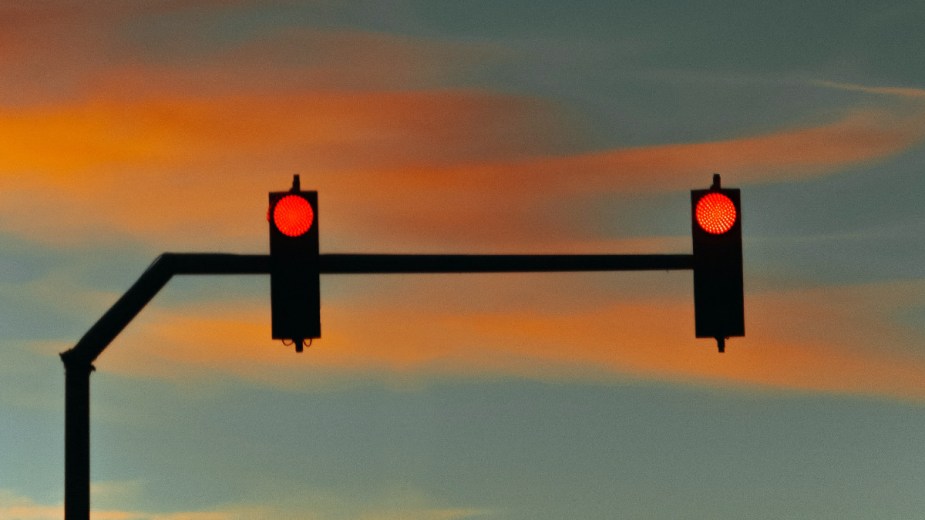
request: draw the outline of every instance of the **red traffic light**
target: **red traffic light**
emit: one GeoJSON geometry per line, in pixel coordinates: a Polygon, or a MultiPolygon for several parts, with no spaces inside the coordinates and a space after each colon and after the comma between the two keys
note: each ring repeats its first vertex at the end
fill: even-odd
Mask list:
{"type": "Polygon", "coordinates": [[[299,175],[294,175],[292,187],[288,192],[270,192],[267,217],[269,226],[271,320],[272,338],[290,341],[296,345],[296,351],[301,352],[305,342],[320,337],[319,223],[318,199],[316,191],[301,191],[299,175]]]}
{"type": "Polygon", "coordinates": [[[708,233],[717,235],[725,233],[731,229],[735,223],[737,218],[737,214],[735,205],[731,199],[726,195],[718,192],[711,192],[700,198],[695,207],[695,217],[698,224],[702,229],[708,233]]]}
{"type": "Polygon", "coordinates": [[[283,234],[290,237],[297,237],[302,235],[310,229],[314,221],[314,212],[310,203],[304,198],[298,195],[292,194],[285,196],[277,202],[273,209],[272,220],[277,229],[283,234]]]}
{"type": "Polygon", "coordinates": [[[697,338],[710,337],[715,338],[720,352],[724,351],[725,339],[744,335],[744,302],[742,257],[742,215],[740,190],[721,187],[719,174],[714,174],[713,183],[708,190],[691,190],[691,223],[693,254],[693,263],[695,334],[697,338]]]}

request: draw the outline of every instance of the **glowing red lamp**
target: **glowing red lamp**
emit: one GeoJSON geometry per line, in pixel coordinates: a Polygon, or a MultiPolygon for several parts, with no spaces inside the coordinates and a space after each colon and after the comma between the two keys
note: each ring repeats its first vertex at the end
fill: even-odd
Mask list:
{"type": "Polygon", "coordinates": [[[289,237],[297,237],[302,235],[310,229],[314,221],[314,212],[310,203],[304,198],[298,195],[293,194],[285,196],[277,202],[273,210],[273,223],[280,232],[289,237]]]}
{"type": "Polygon", "coordinates": [[[730,230],[735,223],[737,218],[737,213],[735,204],[727,195],[717,192],[712,192],[703,196],[697,203],[695,209],[695,216],[697,223],[702,229],[708,233],[716,235],[725,233],[730,230]]]}

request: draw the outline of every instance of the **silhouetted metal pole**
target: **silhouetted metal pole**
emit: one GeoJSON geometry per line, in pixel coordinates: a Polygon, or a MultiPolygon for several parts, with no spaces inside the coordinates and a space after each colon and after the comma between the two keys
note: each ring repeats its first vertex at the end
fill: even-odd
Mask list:
{"type": "Polygon", "coordinates": [[[73,348],[61,354],[65,370],[65,520],[90,520],[90,374],[93,370],[93,362],[111,342],[171,278],[175,274],[268,274],[268,255],[190,254],[165,253],[156,259],[135,283],[85,334],[73,348]]]}
{"type": "MultiPolygon", "coordinates": [[[[90,453],[89,380],[96,358],[174,275],[270,274],[270,255],[242,255],[211,253],[164,253],[155,260],[136,282],[85,334],[73,348],[61,354],[65,369],[65,520],[90,520],[90,453]]],[[[613,271],[664,270],[688,270],[693,268],[693,254],[657,255],[417,255],[395,254],[320,254],[319,272],[326,274],[477,273],[613,271]]]]}
{"type": "Polygon", "coordinates": [[[89,394],[90,390],[89,379],[93,366],[84,359],[73,356],[61,355],[65,368],[65,471],[65,519],[70,520],[89,520],[90,508],[90,465],[89,394]]]}

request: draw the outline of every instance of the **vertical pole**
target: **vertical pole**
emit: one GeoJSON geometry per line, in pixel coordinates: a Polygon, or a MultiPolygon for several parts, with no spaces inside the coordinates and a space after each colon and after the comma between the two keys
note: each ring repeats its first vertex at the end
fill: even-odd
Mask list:
{"type": "Polygon", "coordinates": [[[89,415],[90,395],[90,374],[93,369],[92,364],[85,360],[75,359],[71,356],[62,356],[65,366],[65,498],[64,502],[65,520],[89,520],[90,516],[90,419],[89,415]]]}

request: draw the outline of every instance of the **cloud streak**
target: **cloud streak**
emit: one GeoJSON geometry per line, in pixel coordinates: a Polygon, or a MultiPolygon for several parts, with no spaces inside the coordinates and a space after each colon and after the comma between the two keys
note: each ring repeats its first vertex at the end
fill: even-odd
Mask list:
{"type": "MultiPolygon", "coordinates": [[[[393,497],[390,504],[377,504],[364,506],[342,496],[338,502],[350,506],[339,508],[315,504],[295,503],[292,499],[284,500],[291,503],[283,505],[231,505],[199,511],[159,512],[131,510],[112,508],[93,508],[93,518],[101,520],[263,520],[270,518],[281,520],[340,519],[369,520],[472,520],[488,518],[492,516],[488,510],[475,508],[450,508],[428,507],[423,503],[423,498],[401,497],[405,500],[397,500],[393,497]],[[395,504],[402,501],[407,502],[407,508],[395,504]],[[353,516],[346,516],[345,511],[354,510],[353,516]]],[[[7,490],[0,489],[0,514],[4,520],[58,520],[62,518],[63,504],[48,505],[39,503],[28,497],[22,496],[7,490]]]]}
{"type": "Polygon", "coordinates": [[[715,354],[712,341],[694,339],[690,295],[605,295],[603,291],[572,298],[567,280],[545,283],[537,276],[536,291],[484,277],[471,277],[445,294],[438,290],[433,302],[370,292],[368,306],[346,305],[335,298],[323,307],[324,338],[300,356],[271,342],[266,305],[241,301],[229,307],[152,309],[98,360],[99,369],[128,376],[217,384],[227,375],[252,383],[298,391],[372,378],[398,385],[423,383],[433,378],[527,377],[537,379],[612,382],[633,378],[843,394],[876,395],[919,401],[925,398],[925,359],[913,355],[923,333],[894,321],[893,314],[925,300],[923,284],[890,284],[749,294],[746,337],[732,340],[725,355],[715,354]],[[481,311],[478,302],[490,293],[497,304],[481,311]],[[876,313],[862,303],[871,301],[882,302],[876,313]]]}
{"type": "MultiPolygon", "coordinates": [[[[449,56],[469,54],[476,62],[495,52],[371,33],[318,30],[274,33],[266,42],[220,46],[193,59],[215,62],[207,67],[157,65],[152,58],[132,60],[116,52],[104,67],[81,69],[79,87],[49,103],[7,103],[0,108],[0,139],[8,144],[0,154],[0,224],[6,232],[54,242],[86,243],[100,236],[122,236],[166,248],[265,250],[265,192],[287,188],[290,171],[301,170],[304,185],[322,192],[323,245],[363,244],[362,249],[394,250],[449,236],[456,247],[600,248],[598,237],[576,238],[575,225],[558,218],[559,204],[577,207],[601,195],[681,191],[705,185],[716,170],[738,185],[782,182],[816,177],[899,154],[925,139],[921,107],[907,112],[856,106],[827,121],[732,139],[586,151],[575,145],[568,108],[543,99],[474,89],[444,87],[453,70],[427,76],[426,69],[449,56]],[[354,63],[384,62],[393,57],[400,67],[382,67],[372,88],[360,88],[354,63]],[[323,49],[325,58],[298,61],[294,48],[323,49]],[[283,88],[273,79],[290,70],[299,80],[283,88]],[[260,63],[270,48],[288,50],[269,64],[260,63]]],[[[403,329],[405,339],[371,352],[367,347],[381,340],[369,323],[402,323],[403,317],[392,309],[373,311],[360,323],[336,302],[326,307],[334,333],[306,364],[332,374],[382,371],[470,376],[479,373],[561,378],[570,373],[699,379],[840,392],[856,391],[904,395],[920,381],[918,365],[874,357],[866,350],[833,353],[834,343],[801,332],[789,343],[769,329],[743,341],[764,345],[733,356],[723,365],[665,348],[690,335],[690,327],[676,321],[666,327],[651,323],[651,316],[689,315],[689,302],[672,299],[612,303],[566,316],[540,312],[528,315],[507,308],[498,317],[414,309],[429,326],[403,329]],[[789,371],[779,363],[782,356],[799,365],[817,366],[833,354],[843,361],[832,380],[789,371]],[[601,326],[610,316],[627,316],[632,323],[653,325],[620,339],[601,326]],[[579,352],[562,352],[547,338],[564,329],[579,352]],[[861,366],[877,367],[871,376],[861,366]]],[[[170,347],[149,355],[159,360],[142,367],[117,358],[114,368],[161,378],[178,364],[196,367],[212,362],[230,335],[255,345],[265,343],[264,314],[251,305],[222,308],[226,315],[201,317],[154,313],[157,326],[142,325],[143,333],[170,347]]],[[[223,370],[250,379],[272,381],[282,360],[246,349],[227,355],[223,370]]],[[[920,91],[825,83],[826,87],[918,99],[920,91]]],[[[111,48],[113,34],[83,44],[97,50],[111,48]]],[[[48,57],[67,40],[49,42],[48,57]]],[[[757,295],[758,306],[771,296],[757,295]]]]}
{"type": "Polygon", "coordinates": [[[303,183],[324,193],[327,234],[371,235],[386,227],[390,237],[411,240],[418,234],[453,235],[459,243],[484,241],[486,228],[495,234],[494,242],[560,240],[571,233],[550,216],[548,207],[570,196],[577,207],[583,199],[605,194],[689,189],[707,183],[711,171],[723,172],[738,185],[813,177],[897,154],[923,139],[925,119],[867,110],[853,112],[828,124],[724,141],[658,145],[573,155],[545,155],[556,112],[539,101],[472,91],[348,93],[320,92],[281,96],[150,99],[136,102],[94,101],[63,107],[0,111],[0,136],[10,145],[0,156],[0,176],[5,184],[2,223],[11,232],[81,240],[92,234],[115,232],[167,239],[207,227],[214,236],[240,238],[244,229],[253,237],[263,229],[252,221],[267,190],[285,188],[287,172],[311,164],[311,171],[303,171],[303,183]],[[55,207],[57,212],[36,214],[23,204],[55,207]],[[220,185],[221,197],[203,197],[220,185]],[[257,203],[251,215],[238,210],[257,203]]]}
{"type": "MultiPolygon", "coordinates": [[[[158,243],[206,247],[221,243],[263,244],[263,228],[253,217],[261,214],[265,191],[287,187],[290,172],[301,171],[304,185],[322,192],[326,235],[336,242],[357,241],[377,250],[389,244],[431,242],[450,235],[459,246],[540,247],[569,240],[576,229],[555,218],[555,205],[567,200],[573,208],[601,195],[685,190],[705,185],[715,170],[737,185],[807,179],[890,157],[910,148],[925,137],[922,107],[906,112],[865,107],[846,108],[840,116],[812,125],[801,124],[768,133],[715,141],[676,143],[588,151],[570,108],[547,99],[453,86],[459,78],[493,60],[504,59],[504,49],[484,44],[464,44],[345,29],[274,29],[248,41],[187,42],[188,58],[167,60],[116,29],[104,29],[87,39],[83,32],[98,25],[94,13],[120,24],[141,23],[150,12],[117,7],[115,2],[96,2],[78,9],[78,21],[42,41],[42,50],[24,62],[12,54],[0,67],[23,84],[2,90],[9,102],[0,104],[0,137],[6,145],[0,153],[0,224],[6,232],[58,242],[92,240],[97,236],[127,235],[158,243]],[[31,92],[32,67],[62,69],[61,93],[36,99],[18,98],[16,92],[31,92]],[[100,57],[100,63],[67,64],[73,54],[100,57]],[[215,242],[200,243],[206,229],[215,242]]],[[[56,3],[15,11],[16,17],[32,21],[6,37],[26,50],[39,33],[69,18],[56,3]]],[[[220,8],[228,2],[158,2],[148,7],[157,12],[195,7],[220,8]]],[[[916,96],[916,89],[887,90],[822,82],[827,87],[916,96]]]]}
{"type": "Polygon", "coordinates": [[[925,99],[925,89],[910,87],[876,87],[857,84],[819,80],[812,83],[815,85],[828,88],[846,91],[896,97],[919,101],[925,99]]]}

